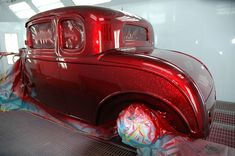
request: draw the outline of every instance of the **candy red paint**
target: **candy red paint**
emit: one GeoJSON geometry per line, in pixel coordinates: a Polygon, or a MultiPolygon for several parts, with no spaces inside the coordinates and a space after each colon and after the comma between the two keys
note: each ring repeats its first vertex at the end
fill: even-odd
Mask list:
{"type": "Polygon", "coordinates": [[[166,113],[165,117],[168,123],[178,131],[189,135],[193,137],[204,137],[208,134],[209,124],[209,116],[208,112],[215,102],[215,90],[212,77],[207,68],[198,60],[188,55],[178,52],[156,49],[154,51],[154,46],[153,29],[149,22],[139,17],[125,13],[104,8],[87,6],[79,6],[56,9],[35,15],[26,23],[27,33],[27,49],[21,56],[23,61],[24,71],[24,83],[28,88],[28,92],[35,90],[36,96],[33,97],[45,106],[49,112],[58,112],[63,116],[78,119],[93,125],[103,125],[115,121],[121,111],[125,108],[133,103],[140,103],[145,105],[149,108],[166,113]]]}

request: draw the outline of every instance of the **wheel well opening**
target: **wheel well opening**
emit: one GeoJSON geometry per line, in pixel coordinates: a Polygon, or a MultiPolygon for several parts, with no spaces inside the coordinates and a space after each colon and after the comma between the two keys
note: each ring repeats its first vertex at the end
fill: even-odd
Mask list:
{"type": "Polygon", "coordinates": [[[189,128],[186,123],[183,119],[176,111],[163,101],[154,97],[148,95],[140,94],[127,94],[125,95],[123,94],[109,99],[104,103],[102,105],[97,115],[97,124],[100,125],[111,123],[112,123],[113,126],[117,119],[122,110],[123,110],[132,104],[143,104],[149,108],[157,111],[166,112],[166,119],[169,123],[175,129],[179,132],[186,134],[190,134],[190,132],[189,128]]]}

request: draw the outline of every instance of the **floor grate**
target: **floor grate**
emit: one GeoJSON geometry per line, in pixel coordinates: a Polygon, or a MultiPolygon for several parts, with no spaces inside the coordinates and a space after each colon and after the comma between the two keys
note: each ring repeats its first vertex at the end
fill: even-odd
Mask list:
{"type": "Polygon", "coordinates": [[[235,126],[235,111],[224,110],[216,109],[214,111],[214,115],[212,121],[213,122],[227,124],[233,126],[235,126]]]}
{"type": "Polygon", "coordinates": [[[235,148],[235,104],[230,103],[226,102],[218,101],[216,105],[213,113],[212,122],[209,135],[207,138],[208,141],[214,142],[222,144],[235,148]]]}
{"type": "Polygon", "coordinates": [[[235,110],[235,103],[230,102],[218,101],[217,100],[215,107],[215,109],[225,110],[229,110],[234,112],[235,110]]]}
{"type": "Polygon", "coordinates": [[[135,151],[128,150],[127,148],[123,148],[119,145],[112,144],[102,141],[88,137],[78,132],[68,129],[56,124],[43,119],[39,117],[26,112],[20,111],[13,111],[11,112],[0,113],[0,155],[3,156],[19,155],[40,156],[54,155],[59,156],[63,156],[67,155],[72,156],[98,156],[102,155],[113,156],[129,156],[136,155],[135,151]]]}

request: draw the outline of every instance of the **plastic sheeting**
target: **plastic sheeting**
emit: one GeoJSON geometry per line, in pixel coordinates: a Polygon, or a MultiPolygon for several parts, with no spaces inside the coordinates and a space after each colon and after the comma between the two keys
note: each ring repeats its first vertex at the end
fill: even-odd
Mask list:
{"type": "Polygon", "coordinates": [[[186,137],[170,135],[167,135],[162,138],[158,139],[156,143],[150,146],[136,149],[139,156],[233,156],[235,152],[235,149],[227,146],[215,143],[200,139],[192,140],[186,137]]]}
{"type": "Polygon", "coordinates": [[[121,113],[118,118],[117,122],[118,132],[121,137],[123,142],[127,144],[136,148],[148,147],[156,143],[156,141],[164,136],[164,135],[169,134],[177,134],[177,133],[168,123],[165,119],[165,113],[160,112],[156,112],[151,110],[145,106],[140,104],[134,104],[132,105],[131,105],[123,111],[121,113]]]}
{"type": "Polygon", "coordinates": [[[133,104],[124,110],[119,116],[117,122],[118,132],[124,143],[129,145],[137,149],[137,154],[143,156],[184,156],[209,156],[207,155],[216,156],[223,156],[232,155],[235,153],[235,149],[226,146],[200,139],[194,140],[186,136],[175,131],[168,123],[165,118],[165,113],[155,111],[151,110],[145,106],[140,104],[133,104]]]}
{"type": "Polygon", "coordinates": [[[32,47],[35,48],[40,48],[51,49],[55,47],[55,26],[50,22],[44,22],[46,23],[35,24],[31,26],[30,27],[30,31],[32,39],[32,47]]]}
{"type": "MultiPolygon", "coordinates": [[[[9,68],[5,69],[3,68],[0,72],[1,77],[0,86],[0,111],[22,110],[26,110],[34,112],[37,112],[38,110],[36,106],[36,105],[28,103],[27,100],[24,100],[21,98],[25,97],[25,99],[27,99],[27,97],[25,94],[25,89],[23,86],[21,76],[21,70],[20,70],[22,67],[21,62],[19,59],[14,65],[9,68]]],[[[1,61],[5,57],[6,57],[10,55],[17,56],[18,56],[18,54],[12,53],[4,53],[0,52],[0,67],[4,67],[2,66],[7,62],[1,61]]],[[[31,100],[29,99],[28,99],[29,102],[31,100]]]]}
{"type": "Polygon", "coordinates": [[[83,22],[77,19],[76,21],[74,20],[70,20],[71,19],[67,20],[63,20],[61,23],[62,27],[62,38],[63,48],[66,49],[80,49],[84,46],[85,38],[84,27],[83,22]]]}

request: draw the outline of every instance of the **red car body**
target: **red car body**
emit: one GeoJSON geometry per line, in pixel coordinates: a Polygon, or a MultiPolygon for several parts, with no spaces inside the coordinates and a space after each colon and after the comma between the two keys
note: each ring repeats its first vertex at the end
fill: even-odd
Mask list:
{"type": "Polygon", "coordinates": [[[201,62],[189,55],[173,51],[154,49],[154,39],[152,26],[145,20],[139,17],[125,13],[104,8],[96,7],[80,6],[56,9],[35,15],[26,23],[27,35],[27,50],[24,64],[27,70],[30,74],[29,80],[35,88],[36,94],[34,98],[41,102],[49,109],[60,113],[66,116],[79,119],[94,125],[103,125],[115,120],[120,112],[129,105],[136,102],[144,104],[152,109],[166,112],[166,119],[176,130],[190,135],[194,137],[204,137],[208,134],[209,126],[209,111],[215,102],[215,90],[212,77],[207,68],[201,62]]]}

